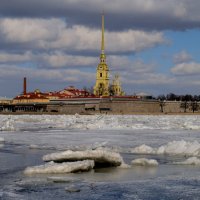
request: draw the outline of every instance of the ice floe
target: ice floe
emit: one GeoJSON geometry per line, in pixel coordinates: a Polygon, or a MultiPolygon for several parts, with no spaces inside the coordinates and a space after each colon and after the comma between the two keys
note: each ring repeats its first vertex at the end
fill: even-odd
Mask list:
{"type": "Polygon", "coordinates": [[[140,154],[154,154],[155,152],[154,148],[151,147],[146,145],[147,144],[142,144],[144,145],[141,145],[137,147],[136,147],[130,151],[133,153],[140,154]]]}
{"type": "Polygon", "coordinates": [[[3,148],[4,146],[4,140],[5,142],[4,138],[0,137],[0,148],[3,148]]]}
{"type": "Polygon", "coordinates": [[[54,176],[52,177],[48,177],[47,180],[50,181],[54,182],[55,183],[69,183],[73,182],[80,181],[80,179],[77,179],[73,178],[75,179],[67,177],[54,176]]]}
{"type": "Polygon", "coordinates": [[[0,137],[0,143],[3,143],[5,141],[4,138],[0,137]]]}
{"type": "Polygon", "coordinates": [[[176,162],[173,164],[187,165],[196,165],[200,166],[200,159],[196,157],[191,157],[187,159],[184,161],[180,162],[176,162]]]}
{"type": "Polygon", "coordinates": [[[132,153],[141,154],[159,154],[176,155],[195,156],[200,156],[200,143],[197,141],[190,142],[182,140],[180,141],[173,141],[161,146],[157,148],[153,148],[144,144],[140,146],[136,147],[132,149],[131,150],[132,153]]]}
{"type": "Polygon", "coordinates": [[[52,174],[67,173],[71,173],[81,171],[88,171],[92,169],[93,169],[94,165],[94,161],[90,160],[86,160],[82,161],[62,163],[58,163],[50,162],[43,165],[38,166],[28,167],[24,170],[24,174],[28,175],[39,174],[52,174]]]}
{"type": "Polygon", "coordinates": [[[39,129],[57,129],[68,130],[72,129],[85,130],[121,130],[147,130],[151,129],[164,130],[200,130],[200,116],[180,116],[176,115],[172,116],[156,116],[141,115],[143,116],[135,115],[89,115],[85,116],[76,114],[77,115],[55,115],[57,116],[49,115],[11,115],[13,116],[6,115],[0,115],[0,130],[3,131],[24,130],[39,129]]]}
{"type": "Polygon", "coordinates": [[[98,150],[98,149],[96,150],[77,151],[74,151],[69,150],[61,152],[55,153],[54,153],[43,156],[43,160],[46,161],[63,162],[70,161],[89,160],[94,160],[95,164],[95,167],[104,166],[119,166],[123,163],[124,163],[122,158],[119,153],[103,150],[98,150]]]}
{"type": "Polygon", "coordinates": [[[158,160],[152,159],[141,158],[133,160],[131,162],[132,165],[143,166],[158,166],[159,165],[157,161],[158,160]]]}
{"type": "Polygon", "coordinates": [[[57,149],[54,147],[43,145],[39,145],[31,144],[30,146],[29,144],[29,149],[33,149],[42,150],[53,150],[57,149]]]}
{"type": "Polygon", "coordinates": [[[13,119],[9,117],[7,119],[2,122],[0,129],[0,131],[15,131],[16,130],[13,119]]]}
{"type": "Polygon", "coordinates": [[[66,187],[65,190],[67,192],[71,193],[75,192],[79,192],[82,190],[76,186],[68,186],[70,187],[66,187]]]}

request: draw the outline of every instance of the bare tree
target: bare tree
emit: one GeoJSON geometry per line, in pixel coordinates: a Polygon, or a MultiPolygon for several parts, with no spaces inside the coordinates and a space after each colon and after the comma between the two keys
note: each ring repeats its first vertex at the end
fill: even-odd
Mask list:
{"type": "Polygon", "coordinates": [[[196,101],[192,101],[194,102],[191,102],[190,106],[192,111],[193,111],[193,113],[196,111],[198,111],[199,106],[197,102],[196,101]]]}
{"type": "Polygon", "coordinates": [[[164,111],[165,101],[160,101],[160,110],[163,114],[164,111]]]}
{"type": "Polygon", "coordinates": [[[183,108],[185,113],[186,113],[186,112],[189,107],[189,103],[186,101],[185,101],[181,103],[180,108],[183,108]]]}

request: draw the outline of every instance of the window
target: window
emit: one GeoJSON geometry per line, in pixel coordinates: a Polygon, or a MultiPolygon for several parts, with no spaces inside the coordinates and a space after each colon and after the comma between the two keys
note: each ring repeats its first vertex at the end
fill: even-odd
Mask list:
{"type": "Polygon", "coordinates": [[[100,77],[102,77],[102,73],[100,73],[100,77]]]}

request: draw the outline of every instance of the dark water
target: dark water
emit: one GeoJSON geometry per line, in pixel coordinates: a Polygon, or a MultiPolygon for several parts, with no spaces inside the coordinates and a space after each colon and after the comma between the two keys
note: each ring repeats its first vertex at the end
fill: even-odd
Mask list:
{"type": "MultiPolygon", "coordinates": [[[[181,159],[177,157],[155,156],[148,156],[151,158],[157,159],[160,164],[157,168],[141,167],[133,167],[129,169],[118,169],[114,168],[108,169],[100,169],[86,173],[58,175],[25,176],[22,171],[28,166],[43,164],[41,157],[45,154],[52,152],[52,150],[46,150],[30,149],[26,145],[6,143],[0,150],[0,199],[5,200],[22,199],[32,200],[39,199],[44,200],[67,199],[72,200],[76,199],[89,200],[97,199],[108,200],[128,199],[155,200],[157,199],[162,200],[189,200],[196,200],[200,199],[200,168],[191,166],[179,166],[170,164],[170,161],[175,160],[181,159]],[[67,183],[55,183],[47,178],[51,176],[71,178],[71,181],[67,183]],[[66,187],[81,190],[77,192],[72,192],[66,191],[66,187]]],[[[140,156],[132,154],[122,154],[122,155],[127,163],[140,156]]]]}

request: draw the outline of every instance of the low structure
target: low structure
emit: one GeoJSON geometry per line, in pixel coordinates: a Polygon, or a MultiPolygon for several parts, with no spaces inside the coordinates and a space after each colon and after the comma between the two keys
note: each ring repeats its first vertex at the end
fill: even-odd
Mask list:
{"type": "Polygon", "coordinates": [[[113,83],[111,86],[111,91],[113,95],[120,96],[124,96],[125,94],[123,90],[122,90],[120,78],[118,74],[116,74],[114,78],[113,83]]]}
{"type": "Polygon", "coordinates": [[[26,93],[28,94],[19,95],[13,99],[13,104],[17,104],[32,103],[48,103],[49,101],[49,99],[43,94],[38,90],[33,91],[35,92],[26,93]]]}
{"type": "Polygon", "coordinates": [[[90,97],[94,96],[87,91],[82,89],[82,90],[76,88],[72,86],[70,86],[60,91],[50,92],[42,92],[38,89],[37,89],[33,92],[27,92],[27,84],[26,77],[24,78],[23,89],[23,94],[17,96],[13,99],[12,103],[15,104],[39,103],[48,103],[52,100],[64,99],[77,98],[86,97],[90,97]]]}
{"type": "Polygon", "coordinates": [[[163,101],[165,102],[154,100],[138,99],[135,97],[129,97],[123,96],[125,97],[84,97],[81,98],[77,97],[73,98],[57,99],[52,99],[45,103],[45,102],[18,103],[14,103],[0,104],[0,113],[3,114],[23,114],[27,113],[34,114],[77,114],[75,113],[82,114],[142,114],[171,114],[176,113],[174,114],[193,113],[200,113],[200,102],[192,102],[170,101],[163,101]]]}
{"type": "Polygon", "coordinates": [[[94,95],[99,96],[122,96],[124,95],[124,91],[123,93],[121,85],[119,78],[119,75],[115,75],[115,77],[112,84],[109,83],[110,80],[109,75],[109,68],[106,62],[105,46],[104,35],[104,15],[102,15],[102,30],[101,47],[100,62],[97,67],[96,74],[96,82],[94,86],[94,92],[93,90],[94,95]]]}
{"type": "Polygon", "coordinates": [[[106,56],[104,50],[104,15],[102,15],[102,39],[101,46],[100,63],[98,65],[96,75],[96,82],[94,88],[94,94],[97,96],[108,96],[110,95],[109,86],[109,68],[106,62],[106,56]]]}
{"type": "Polygon", "coordinates": [[[0,96],[0,104],[11,104],[12,103],[12,99],[2,97],[4,98],[1,98],[0,96]]]}

